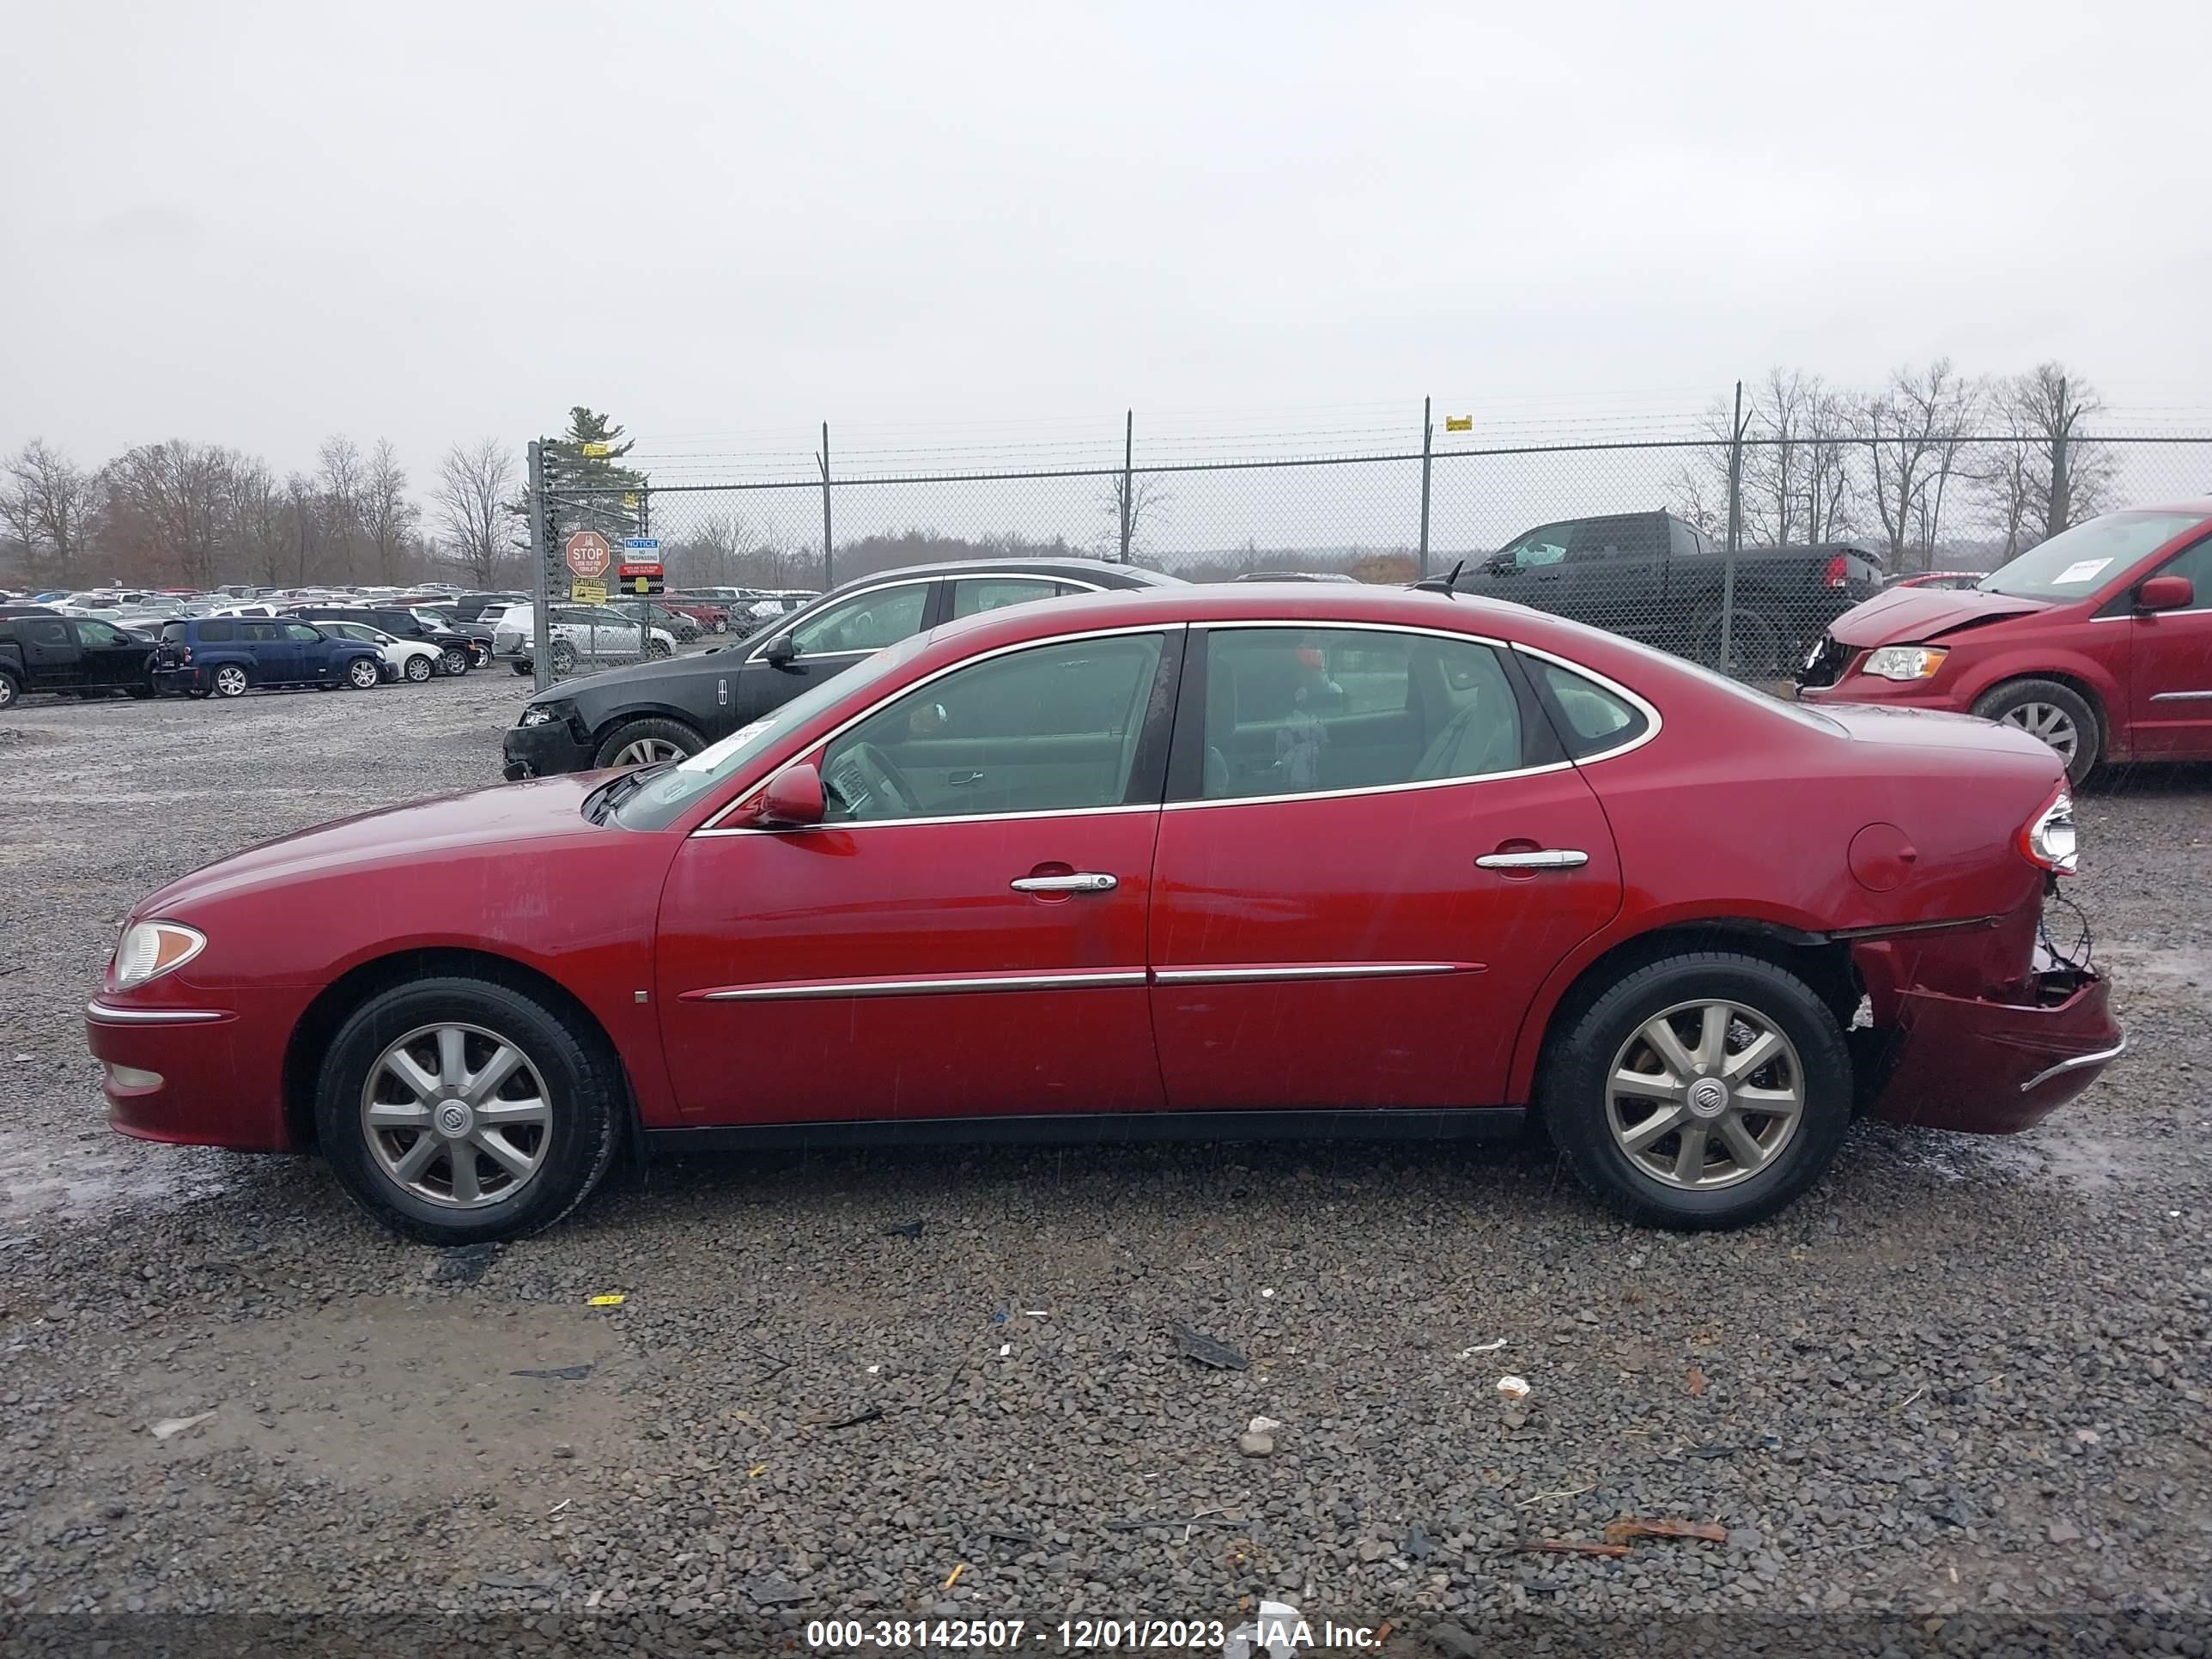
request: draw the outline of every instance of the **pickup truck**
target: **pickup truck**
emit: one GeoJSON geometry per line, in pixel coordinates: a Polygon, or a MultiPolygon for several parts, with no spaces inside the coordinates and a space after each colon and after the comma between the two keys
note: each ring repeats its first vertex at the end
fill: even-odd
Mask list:
{"type": "Polygon", "coordinates": [[[33,692],[63,692],[91,698],[117,690],[141,698],[153,696],[152,649],[147,640],[133,636],[105,620],[42,613],[0,618],[0,710],[12,706],[22,695],[33,692]]]}
{"type": "MultiPolygon", "coordinates": [[[[1455,591],[1518,602],[1647,642],[1716,667],[1720,666],[1725,550],[1697,526],[1663,511],[1555,520],[1516,536],[1498,551],[1464,565],[1453,582],[1455,591]]],[[[1735,556],[1735,609],[1729,653],[1735,671],[1755,677],[1787,675],[1834,617],[1880,591],[1882,572],[1877,556],[1853,544],[1741,549],[1735,556]]]]}

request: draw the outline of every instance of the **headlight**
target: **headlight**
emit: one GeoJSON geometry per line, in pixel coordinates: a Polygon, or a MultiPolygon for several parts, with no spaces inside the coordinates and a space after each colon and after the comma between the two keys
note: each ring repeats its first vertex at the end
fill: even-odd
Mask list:
{"type": "Polygon", "coordinates": [[[521,726],[532,726],[551,722],[557,718],[554,709],[549,705],[533,703],[525,708],[518,723],[521,726]]]}
{"type": "Polygon", "coordinates": [[[1894,681],[1905,682],[1929,679],[1936,675],[1949,653],[1944,648],[1923,646],[1895,646],[1878,648],[1870,653],[1863,669],[1865,673],[1894,681]]]}
{"type": "Polygon", "coordinates": [[[204,936],[190,927],[170,921],[147,921],[136,924],[125,930],[115,951],[112,967],[116,988],[122,989],[142,984],[185,963],[200,953],[206,943],[204,936]]]}

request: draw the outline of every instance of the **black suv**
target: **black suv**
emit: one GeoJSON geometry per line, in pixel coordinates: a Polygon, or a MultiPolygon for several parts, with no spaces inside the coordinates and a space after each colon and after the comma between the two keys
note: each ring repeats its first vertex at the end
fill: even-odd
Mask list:
{"type": "Polygon", "coordinates": [[[352,606],[307,603],[289,608],[287,613],[308,622],[321,620],[343,621],[374,628],[399,639],[430,643],[440,651],[439,672],[459,677],[489,659],[488,642],[480,651],[467,635],[427,624],[411,611],[404,608],[352,606]]]}
{"type": "Polygon", "coordinates": [[[1078,593],[1179,583],[1182,579],[1132,566],[1076,558],[968,562],[906,568],[854,580],[737,644],[715,647],[698,654],[638,664],[560,684],[532,697],[503,740],[504,775],[510,780],[590,769],[652,763],[693,754],[876,652],[945,622],[1011,605],[1078,593]]]}
{"type": "Polygon", "coordinates": [[[154,695],[152,642],[100,619],[64,617],[49,611],[0,618],[0,709],[7,708],[28,692],[68,692],[91,698],[117,690],[143,699],[154,695]]]}

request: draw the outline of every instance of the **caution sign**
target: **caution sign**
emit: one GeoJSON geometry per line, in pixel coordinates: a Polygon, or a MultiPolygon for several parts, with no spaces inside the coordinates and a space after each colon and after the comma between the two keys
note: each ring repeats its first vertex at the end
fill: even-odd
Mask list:
{"type": "Polygon", "coordinates": [[[1454,416],[1447,415],[1444,424],[1446,432],[1473,432],[1472,415],[1454,416]]]}
{"type": "Polygon", "coordinates": [[[608,593],[606,584],[602,580],[588,580],[575,578],[571,583],[571,601],[577,604],[600,605],[606,603],[608,593]]]}

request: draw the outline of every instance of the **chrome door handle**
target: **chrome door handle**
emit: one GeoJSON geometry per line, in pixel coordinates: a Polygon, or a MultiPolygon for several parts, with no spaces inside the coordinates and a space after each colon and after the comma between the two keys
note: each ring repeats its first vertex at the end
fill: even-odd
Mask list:
{"type": "Polygon", "coordinates": [[[1589,864],[1589,854],[1583,851],[1570,849],[1547,849],[1527,852],[1495,854],[1478,856],[1474,861],[1480,868],[1510,870],[1520,869],[1531,870],[1577,868],[1589,864]]]}
{"type": "Polygon", "coordinates": [[[1110,873],[1097,872],[1077,872],[1061,876],[1034,876],[1015,878],[1009,884],[1012,890],[1034,893],[1101,893],[1114,890],[1118,885],[1118,878],[1110,873]]]}

